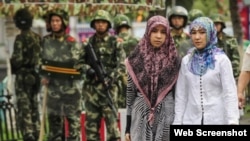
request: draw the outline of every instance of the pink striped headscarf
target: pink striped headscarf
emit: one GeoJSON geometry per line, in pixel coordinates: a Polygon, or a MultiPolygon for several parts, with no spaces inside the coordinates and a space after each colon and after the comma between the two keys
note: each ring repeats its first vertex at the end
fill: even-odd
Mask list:
{"type": "Polygon", "coordinates": [[[180,59],[178,56],[176,47],[175,47],[173,39],[170,34],[170,28],[168,20],[162,16],[153,16],[148,20],[146,30],[144,35],[135,49],[131,54],[126,60],[125,63],[129,74],[132,78],[135,84],[139,90],[145,97],[149,106],[150,106],[153,114],[154,109],[163,99],[169,92],[173,87],[176,82],[178,74],[180,63],[180,59]],[[166,39],[164,44],[158,49],[154,49],[150,42],[150,36],[152,29],[159,25],[164,26],[166,31],[166,39]]]}

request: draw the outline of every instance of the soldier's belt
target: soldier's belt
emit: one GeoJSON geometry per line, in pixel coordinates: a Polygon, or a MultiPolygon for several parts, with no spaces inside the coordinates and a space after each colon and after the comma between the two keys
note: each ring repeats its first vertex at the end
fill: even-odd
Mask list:
{"type": "Polygon", "coordinates": [[[42,68],[44,70],[50,72],[60,73],[67,74],[80,75],[80,71],[79,73],[76,69],[68,68],[63,68],[51,66],[45,65],[43,65],[42,68]]]}
{"type": "Polygon", "coordinates": [[[80,79],[81,77],[81,76],[80,72],[73,68],[72,62],[56,62],[48,60],[43,60],[43,65],[41,66],[40,73],[45,76],[60,79],[80,79]]]}
{"type": "Polygon", "coordinates": [[[70,79],[74,80],[81,79],[81,77],[80,72],[79,72],[75,69],[67,68],[55,67],[53,66],[43,65],[40,72],[41,72],[41,74],[51,78],[62,79],[66,79],[66,80],[70,79]]]}

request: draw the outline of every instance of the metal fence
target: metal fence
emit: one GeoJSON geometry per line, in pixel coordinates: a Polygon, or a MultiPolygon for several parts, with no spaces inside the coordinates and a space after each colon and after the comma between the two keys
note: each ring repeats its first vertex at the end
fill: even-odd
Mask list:
{"type": "Polygon", "coordinates": [[[12,96],[12,95],[8,93],[3,84],[4,83],[0,83],[0,140],[3,141],[17,141],[22,140],[22,138],[20,130],[17,125],[15,116],[16,112],[14,105],[12,102],[13,97],[12,96]]]}

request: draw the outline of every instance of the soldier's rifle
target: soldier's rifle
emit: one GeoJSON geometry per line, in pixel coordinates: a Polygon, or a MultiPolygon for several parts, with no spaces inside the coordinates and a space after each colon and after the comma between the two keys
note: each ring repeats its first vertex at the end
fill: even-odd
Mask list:
{"type": "Polygon", "coordinates": [[[97,57],[92,45],[93,44],[88,43],[88,45],[86,47],[86,52],[88,56],[88,59],[90,59],[92,69],[96,70],[95,71],[95,73],[99,81],[102,83],[107,94],[108,105],[109,105],[113,112],[116,118],[117,118],[117,111],[115,107],[114,108],[114,103],[111,96],[110,90],[111,84],[110,85],[110,80],[102,63],[97,57]]]}

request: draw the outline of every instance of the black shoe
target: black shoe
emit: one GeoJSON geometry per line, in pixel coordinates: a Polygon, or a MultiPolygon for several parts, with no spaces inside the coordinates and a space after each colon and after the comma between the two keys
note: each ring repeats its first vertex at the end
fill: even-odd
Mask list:
{"type": "Polygon", "coordinates": [[[39,137],[39,132],[34,132],[33,135],[35,139],[35,141],[38,141],[39,137]]]}
{"type": "Polygon", "coordinates": [[[81,140],[77,137],[68,137],[66,141],[79,141],[81,140]]]}
{"type": "Polygon", "coordinates": [[[60,134],[56,134],[55,136],[49,138],[48,141],[63,141],[61,132],[60,134]]]}
{"type": "Polygon", "coordinates": [[[121,141],[120,138],[113,138],[108,141],[121,141]]]}
{"type": "Polygon", "coordinates": [[[29,134],[25,134],[23,138],[23,141],[36,141],[36,140],[32,133],[27,133],[29,134]]]}

